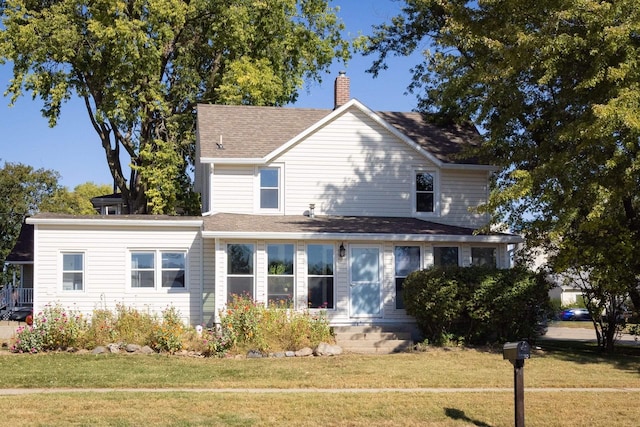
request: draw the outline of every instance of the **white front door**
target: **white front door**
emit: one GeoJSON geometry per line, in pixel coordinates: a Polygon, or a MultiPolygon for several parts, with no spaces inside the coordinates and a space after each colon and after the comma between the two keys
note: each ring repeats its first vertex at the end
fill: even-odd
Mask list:
{"type": "Polygon", "coordinates": [[[379,246],[356,245],[350,245],[349,254],[350,300],[350,316],[355,318],[370,317],[381,317],[381,306],[381,250],[379,246]]]}

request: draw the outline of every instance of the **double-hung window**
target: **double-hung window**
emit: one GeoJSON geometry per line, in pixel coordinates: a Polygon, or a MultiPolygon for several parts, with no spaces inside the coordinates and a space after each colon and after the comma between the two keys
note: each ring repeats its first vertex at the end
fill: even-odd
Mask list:
{"type": "Polygon", "coordinates": [[[323,308],[332,310],[335,306],[334,269],[334,245],[328,244],[309,244],[307,248],[308,278],[308,308],[317,309],[323,308]]]}
{"type": "Polygon", "coordinates": [[[396,309],[405,309],[402,290],[404,281],[409,274],[420,269],[421,261],[420,246],[396,246],[394,250],[395,266],[395,278],[396,300],[396,309]]]}
{"type": "Polygon", "coordinates": [[[488,247],[471,247],[471,256],[472,258],[471,263],[473,266],[496,267],[496,248],[488,247]]]}
{"type": "Polygon", "coordinates": [[[259,170],[259,208],[262,210],[271,210],[276,211],[280,210],[281,188],[280,167],[266,167],[259,170]]]}
{"type": "Polygon", "coordinates": [[[433,247],[434,263],[435,266],[455,266],[459,265],[459,252],[458,247],[433,247]]]}
{"type": "Polygon", "coordinates": [[[438,185],[437,174],[432,171],[421,171],[419,170],[414,172],[414,204],[413,209],[416,215],[424,214],[431,215],[438,213],[438,185]]]}
{"type": "Polygon", "coordinates": [[[62,253],[62,286],[64,291],[82,291],[84,288],[84,253],[76,252],[71,253],[62,253]]]}
{"type": "Polygon", "coordinates": [[[294,244],[267,244],[268,271],[267,273],[268,279],[268,304],[283,305],[287,307],[291,307],[293,302],[294,288],[294,244]]]}
{"type": "Polygon", "coordinates": [[[163,288],[185,288],[186,256],[186,252],[182,251],[131,251],[131,287],[152,289],[163,288]]]}
{"type": "Polygon", "coordinates": [[[227,302],[232,301],[234,295],[250,298],[254,300],[254,263],[255,249],[253,244],[227,244],[227,302]]]}

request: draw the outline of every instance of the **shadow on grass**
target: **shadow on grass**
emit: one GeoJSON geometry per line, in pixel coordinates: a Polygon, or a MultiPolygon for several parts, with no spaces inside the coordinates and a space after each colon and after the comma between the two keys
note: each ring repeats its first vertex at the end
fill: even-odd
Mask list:
{"type": "Polygon", "coordinates": [[[589,363],[609,363],[620,369],[635,371],[640,373],[640,347],[620,344],[616,345],[613,353],[609,354],[604,352],[595,342],[591,341],[559,340],[548,340],[540,339],[535,344],[536,347],[540,347],[544,352],[543,357],[552,357],[561,360],[584,364],[589,363]]]}
{"type": "Polygon", "coordinates": [[[490,425],[482,421],[476,420],[470,418],[461,410],[454,408],[444,408],[446,416],[454,420],[459,420],[467,422],[480,427],[491,427],[490,425]]]}

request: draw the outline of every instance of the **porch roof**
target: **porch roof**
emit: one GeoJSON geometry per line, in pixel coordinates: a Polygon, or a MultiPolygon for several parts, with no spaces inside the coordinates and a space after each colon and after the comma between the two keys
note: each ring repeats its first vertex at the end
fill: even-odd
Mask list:
{"type": "Polygon", "coordinates": [[[23,223],[17,240],[12,250],[5,260],[5,263],[14,264],[26,264],[33,263],[34,257],[33,249],[34,247],[34,227],[30,224],[23,223]]]}
{"type": "Polygon", "coordinates": [[[501,233],[479,234],[474,229],[448,225],[412,218],[399,217],[323,216],[308,217],[303,215],[293,216],[278,216],[219,213],[203,217],[203,237],[286,239],[304,238],[327,239],[346,239],[416,241],[453,242],[517,243],[522,240],[520,236],[501,233]]]}

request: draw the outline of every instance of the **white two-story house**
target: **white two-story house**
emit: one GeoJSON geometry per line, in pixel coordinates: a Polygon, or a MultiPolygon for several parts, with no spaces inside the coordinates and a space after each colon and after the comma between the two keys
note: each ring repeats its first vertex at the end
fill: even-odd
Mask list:
{"type": "Polygon", "coordinates": [[[219,314],[234,294],[244,294],[264,304],[285,303],[298,310],[323,310],[333,325],[412,323],[404,308],[401,283],[411,271],[441,264],[510,266],[509,247],[521,238],[507,234],[479,234],[474,231],[488,220],[473,209],[488,198],[490,174],[496,169],[463,156],[464,148],[479,143],[480,138],[473,127],[454,126],[445,128],[426,123],[419,113],[374,112],[349,95],[349,78],[341,73],[335,84],[335,108],[330,110],[243,106],[198,105],[195,184],[202,197],[202,216],[193,217],[118,216],[114,215],[77,217],[43,214],[27,219],[34,227],[34,311],[54,302],[90,314],[94,308],[113,308],[117,304],[157,313],[170,305],[178,308],[188,323],[210,325],[219,321],[219,314]]]}

